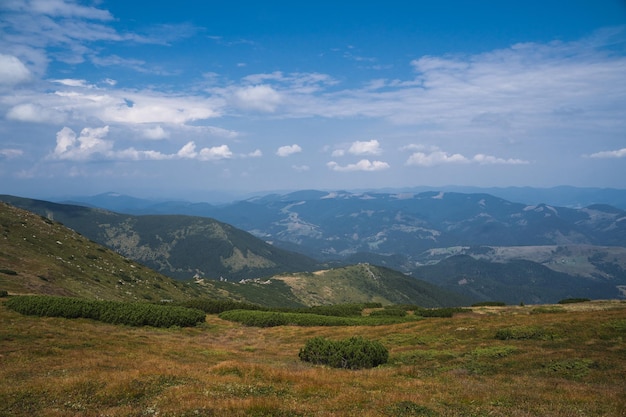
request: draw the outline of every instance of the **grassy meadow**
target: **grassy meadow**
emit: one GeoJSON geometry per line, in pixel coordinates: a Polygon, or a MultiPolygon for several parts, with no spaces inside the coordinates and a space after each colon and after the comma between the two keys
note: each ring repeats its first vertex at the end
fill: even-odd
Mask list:
{"type": "Polygon", "coordinates": [[[424,416],[626,416],[626,302],[619,301],[550,306],[479,307],[451,318],[426,318],[405,323],[375,326],[305,327],[283,326],[266,328],[248,327],[210,315],[200,326],[184,328],[127,327],[88,320],[24,316],[8,309],[0,300],[0,416],[424,416]],[[376,368],[356,371],[311,365],[298,359],[298,351],[315,336],[337,339],[359,336],[381,342],[389,351],[389,363],[376,368]]]}

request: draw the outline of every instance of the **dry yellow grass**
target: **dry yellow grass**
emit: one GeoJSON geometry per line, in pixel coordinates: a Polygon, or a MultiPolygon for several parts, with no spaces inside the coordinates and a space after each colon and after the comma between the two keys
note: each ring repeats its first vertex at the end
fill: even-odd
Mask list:
{"type": "Polygon", "coordinates": [[[565,306],[560,314],[545,309],[536,314],[529,314],[535,307],[484,308],[449,319],[427,319],[417,322],[378,327],[248,328],[208,315],[206,324],[195,328],[172,329],[136,328],[109,325],[82,319],[75,320],[26,317],[7,310],[0,301],[0,416],[379,416],[626,416],[626,303],[590,303],[586,308],[565,306]],[[298,361],[298,351],[308,339],[317,336],[339,339],[355,335],[381,341],[390,351],[390,363],[376,369],[353,371],[313,366],[298,361]],[[494,335],[500,328],[542,328],[546,337],[527,340],[497,340],[494,335]]]}

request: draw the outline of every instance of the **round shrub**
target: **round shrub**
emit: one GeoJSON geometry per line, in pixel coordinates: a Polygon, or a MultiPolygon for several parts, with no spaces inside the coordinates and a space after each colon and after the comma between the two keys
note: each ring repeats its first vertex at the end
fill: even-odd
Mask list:
{"type": "Polygon", "coordinates": [[[367,340],[361,337],[354,337],[347,339],[338,341],[334,341],[321,337],[317,337],[309,340],[299,353],[299,357],[302,361],[331,366],[335,368],[352,369],[360,369],[376,367],[387,362],[389,355],[388,351],[380,342],[367,340]]]}

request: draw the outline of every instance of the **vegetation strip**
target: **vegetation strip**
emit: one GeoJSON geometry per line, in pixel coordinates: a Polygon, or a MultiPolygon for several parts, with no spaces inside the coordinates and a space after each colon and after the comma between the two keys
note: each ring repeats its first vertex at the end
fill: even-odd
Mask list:
{"type": "Polygon", "coordinates": [[[8,299],[5,304],[8,308],[25,315],[72,318],[87,318],[113,324],[121,324],[135,326],[169,327],[176,326],[185,327],[194,326],[205,321],[207,315],[201,310],[175,306],[160,305],[144,303],[128,303],[122,302],[89,300],[67,297],[43,296],[15,296],[8,299]]]}

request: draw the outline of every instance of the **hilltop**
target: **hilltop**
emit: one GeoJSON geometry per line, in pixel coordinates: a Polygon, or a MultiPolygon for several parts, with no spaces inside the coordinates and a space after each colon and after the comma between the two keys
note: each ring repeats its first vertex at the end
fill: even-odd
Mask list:
{"type": "Polygon", "coordinates": [[[160,302],[164,300],[181,301],[197,298],[207,298],[243,301],[267,306],[294,307],[351,302],[411,303],[431,307],[468,304],[468,299],[428,283],[410,278],[398,272],[373,266],[356,265],[309,273],[303,272],[286,275],[282,274],[231,282],[198,278],[182,281],[170,278],[97,243],[53,220],[0,202],[0,225],[2,234],[0,242],[0,289],[10,293],[63,295],[94,299],[160,302]]]}

